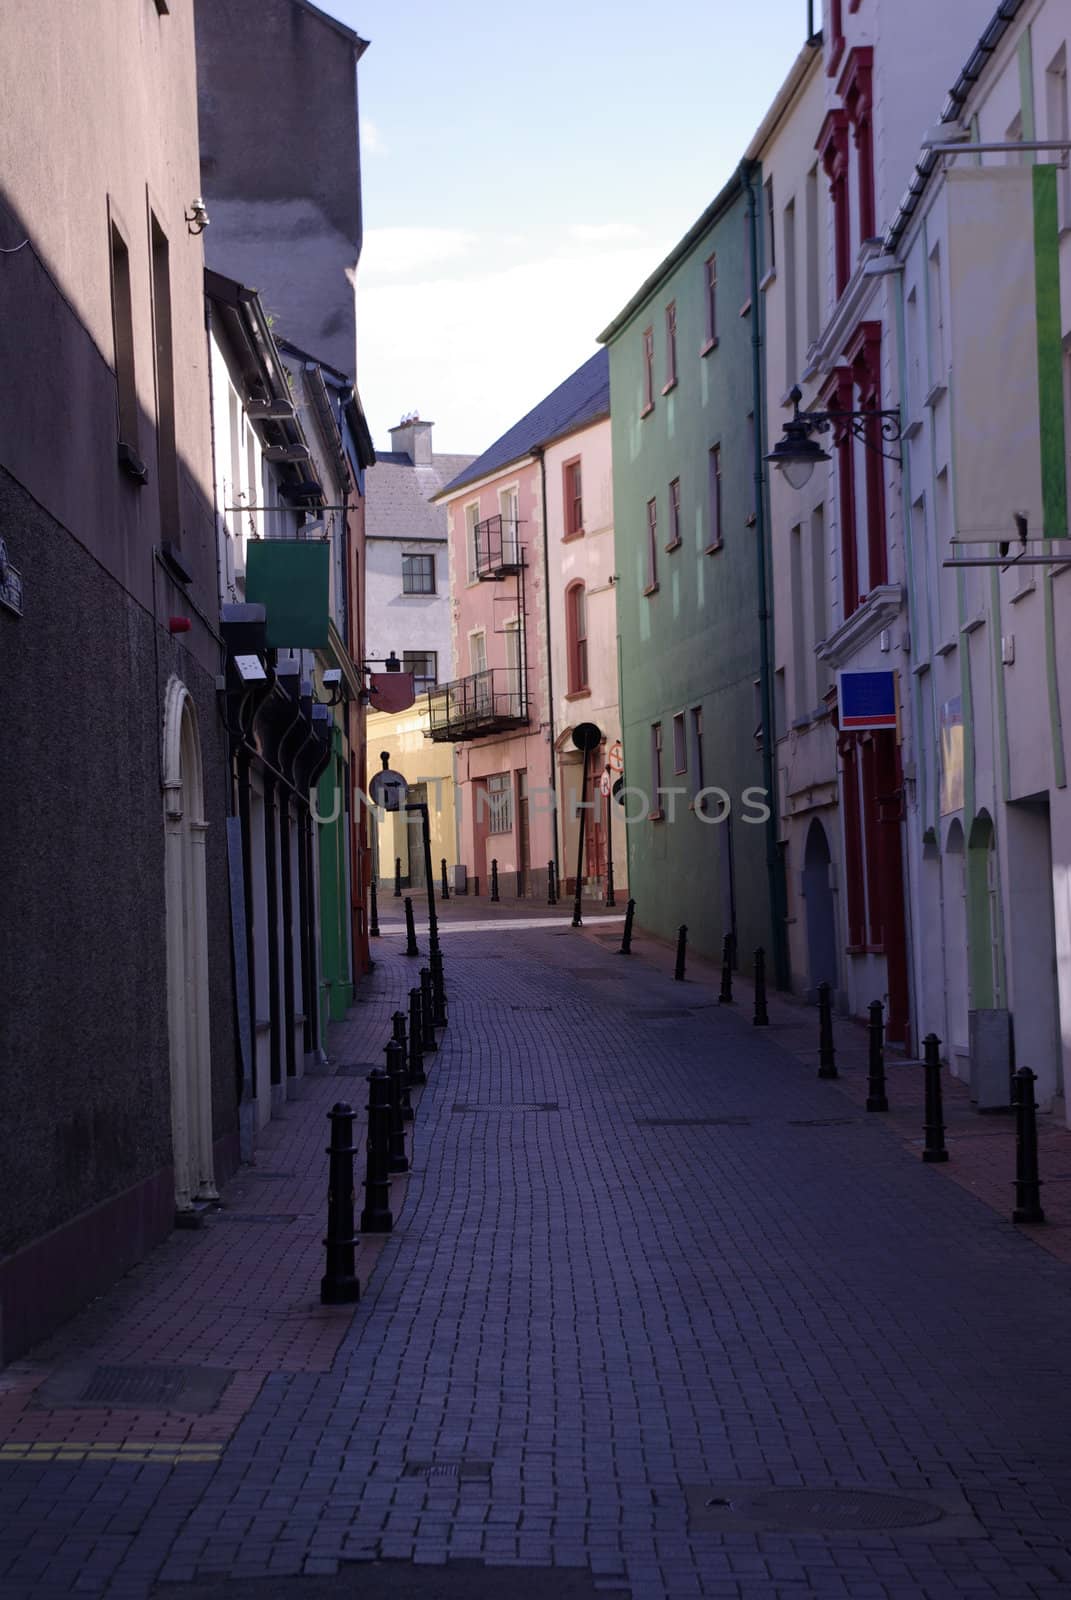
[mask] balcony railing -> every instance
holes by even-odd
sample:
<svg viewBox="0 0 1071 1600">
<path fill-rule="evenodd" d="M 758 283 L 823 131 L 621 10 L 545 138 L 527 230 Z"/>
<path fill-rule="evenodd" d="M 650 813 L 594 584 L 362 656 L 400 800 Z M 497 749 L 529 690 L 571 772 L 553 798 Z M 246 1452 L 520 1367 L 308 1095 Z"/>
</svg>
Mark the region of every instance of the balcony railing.
<svg viewBox="0 0 1071 1600">
<path fill-rule="evenodd" d="M 520 521 L 495 515 L 476 524 L 474 531 L 475 576 L 483 580 L 495 580 L 519 572 L 524 565 L 523 550 L 519 538 Z"/>
<path fill-rule="evenodd" d="M 485 669 L 464 679 L 440 685 L 429 691 L 430 735 L 436 743 L 473 739 L 526 726 L 528 722 L 527 700 L 523 676 L 517 669 Z"/>
</svg>

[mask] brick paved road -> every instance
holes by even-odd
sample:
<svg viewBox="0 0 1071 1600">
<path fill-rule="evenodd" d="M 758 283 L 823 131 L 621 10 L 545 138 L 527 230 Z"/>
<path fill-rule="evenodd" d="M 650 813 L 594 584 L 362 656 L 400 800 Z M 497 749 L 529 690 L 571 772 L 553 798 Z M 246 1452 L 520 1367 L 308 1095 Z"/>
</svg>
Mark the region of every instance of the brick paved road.
<svg viewBox="0 0 1071 1600">
<path fill-rule="evenodd" d="M 520 1596 L 561 1596 L 552 1565 L 578 1568 L 576 1594 L 628 1588 L 636 1600 L 684 1596 L 1020 1596 L 1071 1593 L 1071 1411 L 1064 1374 L 1071 1270 L 935 1170 L 736 1011 L 718 1010 L 712 991 L 612 953 L 618 936 L 557 925 L 465 932 L 443 927 L 451 1021 L 418 1104 L 413 1164 L 402 1213 L 328 1370 L 269 1370 L 214 1462 L 0 1460 L 0 1592 L 14 1600 L 74 1593 L 190 1598 L 229 1575 L 228 1596 L 302 1595 L 305 1573 L 314 1596 L 339 1595 L 464 1594 L 432 1570 L 455 1558 L 484 1558 Z M 778 1532 L 739 1523 L 744 1486 L 863 1488 L 942 1503 L 949 1515 L 907 1533 Z M 356 1008 L 334 1042 L 340 1060 L 376 1058 L 388 1013 L 412 978 L 393 933 L 376 974 L 377 999 Z"/>
</svg>

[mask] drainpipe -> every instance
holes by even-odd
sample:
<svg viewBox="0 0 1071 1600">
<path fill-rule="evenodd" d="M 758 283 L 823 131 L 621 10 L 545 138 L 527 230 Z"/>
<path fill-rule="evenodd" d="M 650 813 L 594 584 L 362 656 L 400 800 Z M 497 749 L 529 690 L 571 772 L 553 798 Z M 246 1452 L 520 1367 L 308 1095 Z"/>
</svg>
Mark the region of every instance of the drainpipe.
<svg viewBox="0 0 1071 1600">
<path fill-rule="evenodd" d="M 553 798 L 552 818 L 555 877 L 560 880 L 559 825 L 556 773 L 555 729 L 551 621 L 547 490 L 546 478 L 545 449 L 537 445 L 531 452 L 539 459 L 541 478 L 543 566 L 545 601 L 545 618 L 547 658 L 548 733 L 550 786 Z"/>
<path fill-rule="evenodd" d="M 779 827 L 774 768 L 774 726 L 770 648 L 771 613 L 768 593 L 763 421 L 764 405 L 762 337 L 760 319 L 758 202 L 754 182 L 757 164 L 746 160 L 739 168 L 742 185 L 747 195 L 750 248 L 750 273 L 753 415 L 754 496 L 757 568 L 763 780 L 769 815 L 765 823 L 768 905 L 776 987 L 787 991 L 790 985 L 787 951 L 786 903 L 783 864 L 778 842 Z"/>
</svg>

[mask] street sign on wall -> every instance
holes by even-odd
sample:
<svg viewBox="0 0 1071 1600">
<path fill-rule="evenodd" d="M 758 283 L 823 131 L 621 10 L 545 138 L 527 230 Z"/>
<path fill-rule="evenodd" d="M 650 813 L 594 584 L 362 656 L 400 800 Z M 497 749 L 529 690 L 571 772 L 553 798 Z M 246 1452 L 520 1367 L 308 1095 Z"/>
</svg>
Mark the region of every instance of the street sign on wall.
<svg viewBox="0 0 1071 1600">
<path fill-rule="evenodd" d="M 842 731 L 876 730 L 890 728 L 895 729 L 898 725 L 898 708 L 897 675 L 894 670 L 881 671 L 841 671 L 838 675 L 838 692 L 839 724 Z"/>
</svg>

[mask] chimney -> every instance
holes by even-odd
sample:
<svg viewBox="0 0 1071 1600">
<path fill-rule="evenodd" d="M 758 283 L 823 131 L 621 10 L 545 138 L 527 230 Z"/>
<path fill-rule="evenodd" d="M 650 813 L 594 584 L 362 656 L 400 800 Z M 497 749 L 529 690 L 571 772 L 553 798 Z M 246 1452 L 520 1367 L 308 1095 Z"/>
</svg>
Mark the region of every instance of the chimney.
<svg viewBox="0 0 1071 1600">
<path fill-rule="evenodd" d="M 417 412 L 402 418 L 400 423 L 390 429 L 392 452 L 409 454 L 414 466 L 432 466 L 432 422 L 421 420 Z"/>
</svg>

